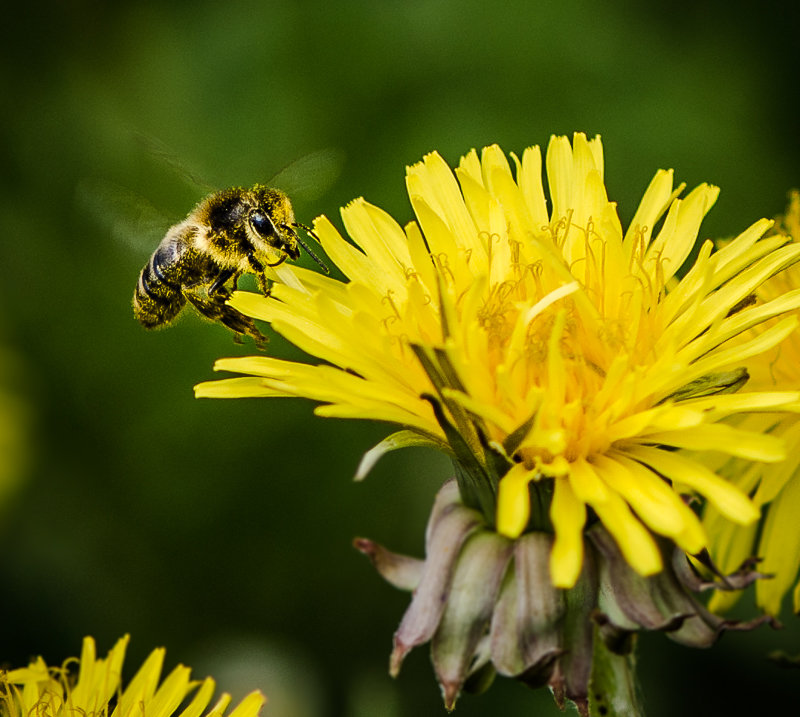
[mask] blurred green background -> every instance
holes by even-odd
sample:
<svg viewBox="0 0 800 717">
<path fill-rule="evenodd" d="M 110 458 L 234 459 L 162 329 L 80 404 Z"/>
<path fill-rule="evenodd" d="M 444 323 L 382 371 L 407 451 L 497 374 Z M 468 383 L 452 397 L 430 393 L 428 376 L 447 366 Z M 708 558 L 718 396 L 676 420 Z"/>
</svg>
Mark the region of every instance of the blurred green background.
<svg viewBox="0 0 800 717">
<path fill-rule="evenodd" d="M 800 185 L 800 135 L 797 116 L 799 14 L 796 3 L 757 9 L 753 3 L 515 2 L 494 5 L 470 0 L 366 2 L 103 2 L 75 0 L 4 12 L 5 36 L 0 48 L 3 108 L 0 118 L 0 357 L 9 463 L 23 480 L 0 514 L 0 661 L 18 666 L 37 653 L 54 663 L 78 652 L 82 635 L 93 634 L 103 654 L 122 633 L 131 632 L 130 668 L 156 645 L 166 645 L 169 666 L 182 661 L 237 693 L 260 686 L 271 698 L 264 715 L 348 717 L 444 714 L 425 648 L 413 652 L 396 682 L 386 674 L 391 638 L 409 598 L 384 584 L 350 544 L 357 534 L 418 555 L 431 498 L 449 470 L 445 459 L 421 449 L 390 455 L 362 485 L 350 481 L 361 454 L 388 433 L 387 427 L 315 418 L 310 403 L 298 401 L 195 401 L 191 386 L 211 377 L 215 358 L 254 353 L 252 342 L 238 347 L 224 329 L 188 315 L 168 332 L 146 333 L 131 316 L 130 298 L 139 270 L 158 239 L 118 232 L 78 187 L 122 186 L 141 196 L 172 220 L 185 214 L 199 195 L 137 137 L 155 137 L 216 186 L 264 181 L 292 161 L 318 148 L 337 147 L 347 158 L 337 182 L 315 203 L 295 202 L 301 222 L 324 212 L 338 221 L 338 207 L 360 194 L 407 222 L 412 216 L 404 191 L 403 168 L 434 148 L 452 162 L 469 149 L 496 142 L 509 152 L 578 130 L 603 135 L 608 189 L 626 222 L 656 169 L 674 167 L 679 181 L 717 183 L 723 193 L 703 228 L 704 236 L 726 236 L 782 209 L 788 188 Z M 781 671 L 763 658 L 774 647 L 800 652 L 796 618 L 786 615 L 787 630 L 728 635 L 711 651 L 691 651 L 655 634 L 642 640 L 641 673 L 650 716 L 766 712 L 765 700 L 783 713 L 799 694 L 797 672 Z M 548 694 L 499 679 L 486 695 L 461 698 L 459 715 L 558 714 Z M 298 357 L 280 337 L 271 337 L 270 354 Z"/>
</svg>

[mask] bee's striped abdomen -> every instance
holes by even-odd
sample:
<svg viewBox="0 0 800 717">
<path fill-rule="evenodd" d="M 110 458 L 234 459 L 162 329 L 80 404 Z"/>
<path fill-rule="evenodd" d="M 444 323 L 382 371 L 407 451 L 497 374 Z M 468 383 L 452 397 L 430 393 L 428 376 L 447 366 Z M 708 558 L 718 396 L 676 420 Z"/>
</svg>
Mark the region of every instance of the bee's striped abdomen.
<svg viewBox="0 0 800 717">
<path fill-rule="evenodd" d="M 183 292 L 179 274 L 182 245 L 178 242 L 179 237 L 170 233 L 160 244 L 140 273 L 133 299 L 134 316 L 147 328 L 154 328 L 169 323 L 178 315 L 186 302 Z"/>
</svg>

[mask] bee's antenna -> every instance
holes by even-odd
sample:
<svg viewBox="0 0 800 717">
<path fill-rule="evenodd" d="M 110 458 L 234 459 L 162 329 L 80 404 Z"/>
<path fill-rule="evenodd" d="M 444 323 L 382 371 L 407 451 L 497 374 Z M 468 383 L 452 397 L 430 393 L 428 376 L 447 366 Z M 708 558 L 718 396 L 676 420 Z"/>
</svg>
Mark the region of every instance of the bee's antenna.
<svg viewBox="0 0 800 717">
<path fill-rule="evenodd" d="M 330 270 L 326 264 L 311 250 L 307 244 L 300 239 L 300 238 L 295 231 L 295 237 L 300 245 L 305 251 L 321 268 L 326 274 L 330 274 Z M 319 243 L 321 243 L 317 235 L 313 231 L 313 230 L 305 225 L 298 223 L 294 223 L 292 227 L 302 229 Z"/>
</svg>

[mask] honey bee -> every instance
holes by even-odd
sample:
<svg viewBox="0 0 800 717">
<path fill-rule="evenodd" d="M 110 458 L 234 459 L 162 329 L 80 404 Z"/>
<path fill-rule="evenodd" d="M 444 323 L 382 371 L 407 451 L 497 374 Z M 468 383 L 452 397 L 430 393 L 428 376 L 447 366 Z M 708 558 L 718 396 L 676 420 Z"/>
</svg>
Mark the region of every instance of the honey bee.
<svg viewBox="0 0 800 717">
<path fill-rule="evenodd" d="M 188 302 L 207 319 L 220 322 L 234 332 L 238 340 L 244 335 L 251 336 L 260 347 L 267 341 L 251 319 L 226 303 L 242 275 L 250 273 L 256 276 L 260 290 L 269 295 L 269 280 L 265 274 L 266 267 L 276 267 L 288 259 L 298 260 L 301 246 L 327 274 L 328 269 L 300 238 L 297 230 L 301 229 L 316 238 L 309 228 L 297 222 L 288 196 L 281 190 L 258 184 L 250 188 L 231 188 L 213 193 L 198 203 L 184 220 L 170 228 L 140 273 L 133 299 L 134 315 L 143 326 L 150 329 L 166 326 L 179 315 Z"/>
</svg>

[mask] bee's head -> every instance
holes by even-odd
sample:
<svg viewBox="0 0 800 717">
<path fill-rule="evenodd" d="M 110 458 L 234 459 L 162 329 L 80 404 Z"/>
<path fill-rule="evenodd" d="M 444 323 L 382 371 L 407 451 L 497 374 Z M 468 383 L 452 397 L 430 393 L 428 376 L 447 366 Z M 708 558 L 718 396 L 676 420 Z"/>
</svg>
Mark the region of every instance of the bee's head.
<svg viewBox="0 0 800 717">
<path fill-rule="evenodd" d="M 248 221 L 250 232 L 256 237 L 267 244 L 271 248 L 285 254 L 277 263 L 287 259 L 298 260 L 301 246 L 317 264 L 328 274 L 329 269 L 302 240 L 296 229 L 301 228 L 315 237 L 310 229 L 296 222 L 290 200 L 282 191 L 257 184 L 252 190 L 252 197 L 256 200 L 248 213 Z M 276 266 L 268 257 L 264 262 L 267 266 Z"/>
<path fill-rule="evenodd" d="M 299 257 L 299 249 L 293 227 L 294 221 L 294 214 L 288 197 L 279 190 L 256 184 L 252 191 L 252 195 L 255 200 L 248 213 L 248 219 L 249 227 L 256 237 L 262 240 L 272 248 L 284 253 L 290 258 L 294 260 Z"/>
<path fill-rule="evenodd" d="M 299 249 L 294 231 L 291 227 L 277 226 L 268 213 L 256 207 L 249 214 L 249 224 L 254 233 L 272 247 L 286 254 L 295 261 L 299 256 Z"/>
</svg>

